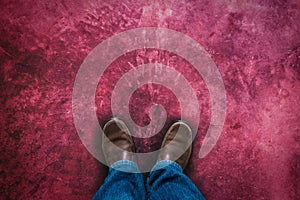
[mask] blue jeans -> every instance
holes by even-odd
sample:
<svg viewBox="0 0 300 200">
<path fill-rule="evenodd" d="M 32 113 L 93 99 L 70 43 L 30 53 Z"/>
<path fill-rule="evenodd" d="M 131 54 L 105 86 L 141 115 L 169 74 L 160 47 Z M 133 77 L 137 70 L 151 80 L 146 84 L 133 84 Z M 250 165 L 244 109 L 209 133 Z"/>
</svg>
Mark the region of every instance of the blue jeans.
<svg viewBox="0 0 300 200">
<path fill-rule="evenodd" d="M 149 199 L 153 200 L 166 199 L 177 199 L 184 200 L 189 199 L 206 200 L 194 184 L 182 171 L 181 167 L 175 162 L 168 160 L 162 160 L 155 164 L 145 184 L 143 176 L 139 171 L 136 163 L 128 160 L 121 160 L 116 162 L 110 167 L 108 175 L 103 184 L 94 196 L 93 200 L 103 199 L 126 200 L 142 200 Z M 135 173 L 123 172 L 125 171 L 130 171 Z"/>
</svg>

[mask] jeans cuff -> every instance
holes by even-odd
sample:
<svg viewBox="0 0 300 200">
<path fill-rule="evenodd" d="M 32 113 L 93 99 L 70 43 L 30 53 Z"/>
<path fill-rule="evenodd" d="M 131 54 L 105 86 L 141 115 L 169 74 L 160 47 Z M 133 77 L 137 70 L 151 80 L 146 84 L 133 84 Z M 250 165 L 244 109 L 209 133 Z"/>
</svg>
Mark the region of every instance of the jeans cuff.
<svg viewBox="0 0 300 200">
<path fill-rule="evenodd" d="M 114 169 L 115 170 L 121 171 L 129 173 L 140 173 L 140 172 L 136 163 L 132 161 L 128 160 L 120 160 L 114 163 L 110 166 L 110 170 Z"/>
<path fill-rule="evenodd" d="M 152 167 L 151 172 L 157 170 L 168 167 L 172 168 L 178 171 L 182 172 L 182 167 L 181 169 L 180 165 L 173 161 L 169 160 L 162 160 L 158 162 L 153 166 L 153 169 Z"/>
</svg>

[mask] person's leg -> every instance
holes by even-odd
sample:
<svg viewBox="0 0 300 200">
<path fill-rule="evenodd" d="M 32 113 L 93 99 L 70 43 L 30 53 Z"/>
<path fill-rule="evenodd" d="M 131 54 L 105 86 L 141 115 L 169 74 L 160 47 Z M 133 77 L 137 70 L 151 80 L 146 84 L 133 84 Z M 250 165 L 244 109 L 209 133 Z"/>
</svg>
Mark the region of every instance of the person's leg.
<svg viewBox="0 0 300 200">
<path fill-rule="evenodd" d="M 137 167 L 136 163 L 128 160 L 120 160 L 111 165 L 110 170 L 109 168 L 109 173 L 104 183 L 93 197 L 93 200 L 120 200 L 118 199 L 126 200 L 130 200 L 137 199 L 144 200 L 146 195 L 143 176 L 139 171 Z"/>
<path fill-rule="evenodd" d="M 182 172 L 182 168 L 177 163 L 170 160 L 162 160 L 157 163 L 153 168 L 147 181 L 147 187 L 149 200 L 170 199 L 178 199 L 183 200 L 187 199 L 191 200 L 192 199 L 203 200 L 205 199 L 201 193 L 192 181 Z"/>
<path fill-rule="evenodd" d="M 194 184 L 182 171 L 186 166 L 190 158 L 192 150 L 192 140 L 193 136 L 191 128 L 184 122 L 180 121 L 175 123 L 170 127 L 165 136 L 163 140 L 157 162 L 153 168 L 148 179 L 147 184 L 148 193 L 149 199 L 190 199 L 195 199 L 200 200 L 205 199 L 201 193 Z"/>
<path fill-rule="evenodd" d="M 134 143 L 128 128 L 124 122 L 117 118 L 113 118 L 108 122 L 105 125 L 103 129 L 104 134 L 102 136 L 102 149 L 106 162 L 105 164 L 110 167 L 108 175 L 104 183 L 100 188 L 93 198 L 94 200 L 99 199 L 131 199 L 145 199 L 146 194 L 145 189 L 144 183 L 143 176 L 139 171 L 137 166 L 135 162 L 135 157 L 134 153 L 135 149 Z"/>
</svg>

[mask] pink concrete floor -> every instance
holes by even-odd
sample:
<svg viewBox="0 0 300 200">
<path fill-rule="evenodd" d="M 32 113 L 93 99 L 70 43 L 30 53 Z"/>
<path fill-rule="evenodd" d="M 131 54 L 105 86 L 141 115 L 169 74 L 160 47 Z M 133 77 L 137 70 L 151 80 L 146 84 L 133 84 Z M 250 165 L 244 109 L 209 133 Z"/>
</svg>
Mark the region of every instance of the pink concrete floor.
<svg viewBox="0 0 300 200">
<path fill-rule="evenodd" d="M 120 57 L 109 68 L 100 81 L 96 97 L 97 114 L 101 125 L 111 116 L 110 104 L 111 90 L 118 79 L 133 66 L 151 62 L 163 63 L 183 73 L 193 87 L 198 89 L 198 99 L 201 111 L 201 121 L 194 145 L 192 159 L 186 171 L 191 178 L 207 199 L 297 199 L 300 195 L 300 63 L 300 2 L 296 0 L 256 0 L 246 3 L 242 1 L 105 1 L 22 1 L 1 0 L 0 5 L 0 82 L 0 106 L 1 154 L 0 179 L 1 184 L 0 199 L 90 199 L 103 182 L 108 170 L 89 154 L 79 138 L 72 119 L 72 90 L 76 74 L 83 60 L 95 46 L 116 33 L 139 27 L 163 27 L 182 32 L 200 43 L 210 54 L 218 67 L 224 81 L 227 97 L 227 115 L 223 131 L 215 147 L 205 158 L 199 159 L 198 154 L 203 136 L 208 128 L 210 116 L 209 96 L 204 81 L 185 60 L 169 52 L 155 49 L 136 50 Z M 135 92 L 130 103 L 132 117 L 138 125 L 145 125 L 150 122 L 147 110 L 153 103 L 161 103 L 169 113 L 165 128 L 175 119 L 181 116 L 178 102 L 171 91 L 161 86 L 150 84 L 139 89 Z M 135 139 L 138 152 L 148 152 L 158 148 L 162 137 L 162 133 L 147 139 Z"/>
</svg>

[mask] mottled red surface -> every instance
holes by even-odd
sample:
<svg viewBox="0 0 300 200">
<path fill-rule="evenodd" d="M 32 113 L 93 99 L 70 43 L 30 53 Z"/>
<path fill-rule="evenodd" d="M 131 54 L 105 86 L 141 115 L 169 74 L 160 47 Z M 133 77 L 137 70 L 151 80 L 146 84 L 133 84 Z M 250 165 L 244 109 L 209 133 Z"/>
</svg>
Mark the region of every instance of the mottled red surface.
<svg viewBox="0 0 300 200">
<path fill-rule="evenodd" d="M 115 34 L 132 28 L 149 26 L 170 28 L 186 34 L 200 43 L 211 55 L 218 67 L 224 81 L 227 95 L 227 116 L 223 132 L 217 144 L 209 155 L 203 159 L 198 158 L 202 137 L 209 123 L 209 97 L 204 83 L 198 74 L 193 73 L 192 66 L 174 54 L 153 49 L 139 50 L 126 54 L 114 62 L 100 81 L 96 99 L 99 121 L 102 125 L 111 116 L 110 105 L 110 93 L 113 85 L 121 75 L 134 66 L 144 63 L 157 62 L 166 64 L 183 73 L 195 88 L 199 88 L 198 97 L 202 111 L 200 129 L 196 138 L 192 160 L 186 171 L 207 199 L 298 199 L 300 188 L 300 71 L 299 60 L 300 54 L 299 1 L 293 0 L 284 1 L 258 0 L 247 3 L 243 1 L 159 1 L 152 2 L 102 1 L 23 1 L 1 0 L 0 5 L 0 64 L 0 77 L 1 113 L 0 118 L 1 142 L 0 199 L 90 199 L 104 180 L 107 170 L 92 157 L 81 143 L 74 126 L 72 118 L 72 89 L 76 74 L 85 57 L 97 44 Z M 141 88 L 134 94 L 130 105 L 132 118 L 140 125 L 149 123 L 147 110 L 153 102 L 164 105 L 169 114 L 166 126 L 179 115 L 179 106 L 171 91 L 156 85 L 149 85 Z M 158 148 L 162 134 L 148 139 L 136 139 L 139 152 L 146 152 Z"/>
</svg>

